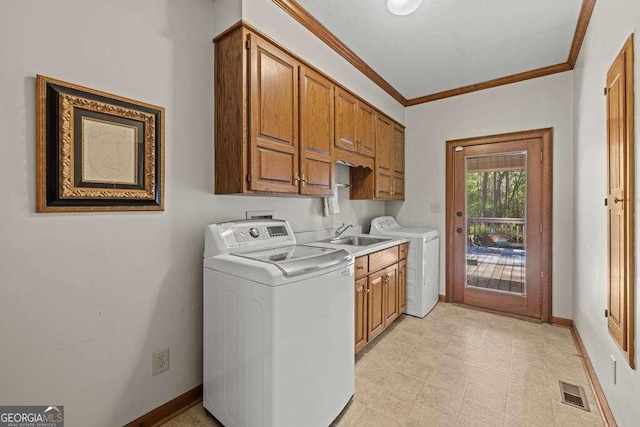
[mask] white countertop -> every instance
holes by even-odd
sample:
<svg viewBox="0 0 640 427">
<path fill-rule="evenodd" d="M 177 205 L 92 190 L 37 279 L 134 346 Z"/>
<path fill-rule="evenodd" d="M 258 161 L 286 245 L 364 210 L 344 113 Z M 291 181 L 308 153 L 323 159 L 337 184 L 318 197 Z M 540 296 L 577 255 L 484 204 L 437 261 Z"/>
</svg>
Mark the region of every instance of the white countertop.
<svg viewBox="0 0 640 427">
<path fill-rule="evenodd" d="M 346 235 L 341 237 L 348 237 L 352 236 L 381 239 L 385 241 L 383 242 L 366 246 L 343 245 L 317 241 L 315 242 L 304 243 L 305 245 L 319 247 L 339 249 L 343 249 L 349 252 L 355 257 L 366 255 L 375 252 L 405 243 L 409 242 L 409 238 L 390 238 L 377 235 L 359 234 L 352 235 Z"/>
</svg>

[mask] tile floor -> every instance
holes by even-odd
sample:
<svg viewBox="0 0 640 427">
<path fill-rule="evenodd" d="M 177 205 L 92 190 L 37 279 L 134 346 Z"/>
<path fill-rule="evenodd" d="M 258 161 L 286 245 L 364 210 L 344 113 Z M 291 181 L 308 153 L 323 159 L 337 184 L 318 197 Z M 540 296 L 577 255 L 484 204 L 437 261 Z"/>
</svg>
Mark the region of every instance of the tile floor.
<svg viewBox="0 0 640 427">
<path fill-rule="evenodd" d="M 356 388 L 353 401 L 334 424 L 338 426 L 544 426 L 603 426 L 601 418 L 569 330 L 565 328 L 531 323 L 441 303 L 423 320 L 404 315 L 358 355 L 356 363 Z M 571 407 L 560 402 L 559 379 L 584 386 L 591 413 Z M 164 426 L 219 426 L 199 404 L 168 422 Z"/>
</svg>

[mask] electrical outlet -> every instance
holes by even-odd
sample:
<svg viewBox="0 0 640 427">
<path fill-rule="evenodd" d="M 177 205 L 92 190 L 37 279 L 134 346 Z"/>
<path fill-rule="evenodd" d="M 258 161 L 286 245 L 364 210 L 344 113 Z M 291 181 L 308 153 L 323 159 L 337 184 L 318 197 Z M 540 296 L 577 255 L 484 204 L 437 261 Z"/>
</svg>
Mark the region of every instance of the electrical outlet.
<svg viewBox="0 0 640 427">
<path fill-rule="evenodd" d="M 169 368 L 169 348 L 153 353 L 152 360 L 153 376 L 157 375 L 168 370 Z"/>
<path fill-rule="evenodd" d="M 610 355 L 611 360 L 610 365 L 611 375 L 613 382 L 614 386 L 617 382 L 616 375 L 616 360 L 613 355 Z"/>
<path fill-rule="evenodd" d="M 437 202 L 431 202 L 431 213 L 442 213 L 441 203 Z"/>
</svg>

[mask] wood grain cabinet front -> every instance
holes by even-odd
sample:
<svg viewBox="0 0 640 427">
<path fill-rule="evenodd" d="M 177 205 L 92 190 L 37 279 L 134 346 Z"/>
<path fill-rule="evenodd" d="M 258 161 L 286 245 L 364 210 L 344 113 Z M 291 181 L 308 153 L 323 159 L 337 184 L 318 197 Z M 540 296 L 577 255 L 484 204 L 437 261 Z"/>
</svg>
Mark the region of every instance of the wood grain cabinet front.
<svg viewBox="0 0 640 427">
<path fill-rule="evenodd" d="M 366 277 L 355 281 L 355 287 L 355 353 L 359 352 L 368 343 L 368 327 L 367 323 L 368 313 L 367 314 L 368 306 L 368 278 Z"/>
<path fill-rule="evenodd" d="M 395 264 L 384 270 L 384 282 L 383 293 L 384 307 L 385 327 L 389 325 L 399 316 L 398 309 L 398 264 Z"/>
<path fill-rule="evenodd" d="M 216 129 L 215 152 L 215 194 L 259 193 L 296 194 L 314 196 L 329 196 L 333 193 L 334 83 L 314 70 L 301 64 L 295 57 L 244 27 L 237 27 L 215 43 L 215 115 Z"/>
<path fill-rule="evenodd" d="M 406 310 L 406 260 L 398 261 L 399 245 L 356 258 L 355 263 L 356 274 L 355 289 L 355 352 L 357 353 L 381 333 Z"/>
<path fill-rule="evenodd" d="M 374 119 L 375 154 L 373 170 L 365 168 L 352 168 L 350 174 L 352 187 L 350 194 L 352 199 L 405 200 L 405 129 L 386 116 L 377 112 Z"/>
<path fill-rule="evenodd" d="M 406 259 L 399 262 L 398 267 L 398 313 L 399 315 L 403 314 L 406 310 L 406 291 L 407 269 L 407 263 Z"/>
<path fill-rule="evenodd" d="M 385 309 L 384 286 L 384 282 L 386 275 L 386 271 L 380 271 L 373 274 L 368 277 L 368 317 L 367 321 L 368 325 L 368 341 L 372 340 L 380 334 L 386 328 L 385 315 Z"/>
</svg>

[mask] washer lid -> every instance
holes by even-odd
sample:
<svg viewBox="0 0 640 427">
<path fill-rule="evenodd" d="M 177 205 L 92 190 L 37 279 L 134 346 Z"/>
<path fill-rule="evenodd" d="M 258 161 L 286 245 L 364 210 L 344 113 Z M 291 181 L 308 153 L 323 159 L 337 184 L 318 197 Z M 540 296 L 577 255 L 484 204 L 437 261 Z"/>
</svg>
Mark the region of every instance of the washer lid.
<svg viewBox="0 0 640 427">
<path fill-rule="evenodd" d="M 316 247 L 300 245 L 282 247 L 256 251 L 230 254 L 235 256 L 275 265 L 286 277 L 290 277 L 312 272 L 312 271 L 336 266 L 342 263 L 351 261 L 352 255 L 348 252 L 342 249 L 337 249 Z"/>
</svg>

